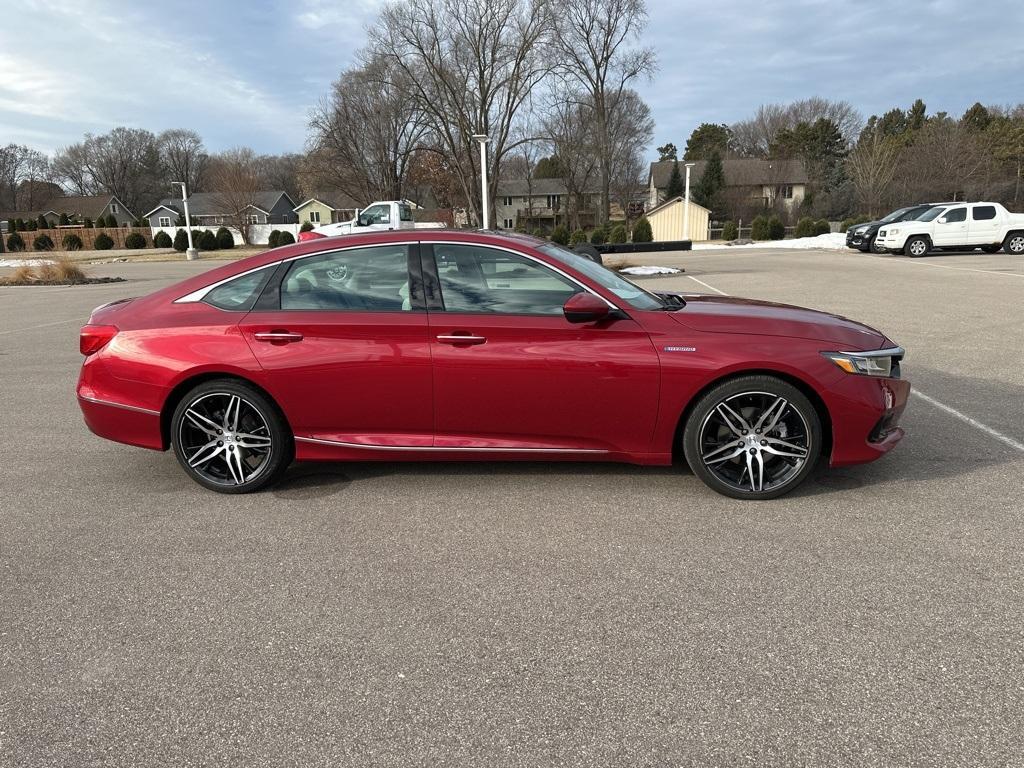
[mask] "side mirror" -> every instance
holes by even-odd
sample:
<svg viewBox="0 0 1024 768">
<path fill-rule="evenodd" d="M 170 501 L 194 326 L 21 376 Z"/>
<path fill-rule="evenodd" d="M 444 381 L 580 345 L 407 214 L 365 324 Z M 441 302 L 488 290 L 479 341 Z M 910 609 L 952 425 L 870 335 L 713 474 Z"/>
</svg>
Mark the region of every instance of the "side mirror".
<svg viewBox="0 0 1024 768">
<path fill-rule="evenodd" d="M 567 321 L 571 323 L 588 323 L 605 319 L 610 315 L 611 309 L 607 303 L 599 297 L 587 292 L 581 292 L 573 295 L 563 304 L 563 312 Z"/>
<path fill-rule="evenodd" d="M 944 216 L 937 218 L 937 223 L 942 224 L 946 224 L 948 219 Z"/>
<path fill-rule="evenodd" d="M 369 216 L 359 215 L 357 219 L 357 225 L 362 227 L 366 226 L 370 226 L 371 222 Z"/>
</svg>

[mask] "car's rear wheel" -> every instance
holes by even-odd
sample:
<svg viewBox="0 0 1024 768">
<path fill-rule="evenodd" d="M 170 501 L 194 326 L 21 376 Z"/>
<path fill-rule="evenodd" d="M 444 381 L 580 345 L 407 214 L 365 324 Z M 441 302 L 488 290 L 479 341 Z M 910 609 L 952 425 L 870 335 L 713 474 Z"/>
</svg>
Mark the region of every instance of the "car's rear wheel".
<svg viewBox="0 0 1024 768">
<path fill-rule="evenodd" d="M 930 248 L 930 244 L 926 238 L 918 237 L 914 237 L 907 241 L 904 249 L 906 254 L 911 257 L 916 258 L 922 257 L 926 255 Z"/>
<path fill-rule="evenodd" d="M 805 395 L 792 384 L 771 376 L 751 375 L 726 381 L 703 396 L 694 407 L 685 426 L 683 444 L 686 459 L 696 475 L 713 490 L 730 497 L 745 499 L 771 499 L 786 494 L 802 483 L 813 469 L 821 449 L 821 422 L 816 410 Z"/>
<path fill-rule="evenodd" d="M 1024 233 L 1016 232 L 1018 233 L 1011 233 L 1006 239 L 1003 247 L 1006 253 L 1013 255 L 1020 255 L 1024 254 Z"/>
<path fill-rule="evenodd" d="M 293 455 L 293 440 L 286 423 L 273 403 L 258 390 L 240 381 L 225 379 L 202 383 L 187 393 L 175 410 L 170 424 L 174 453 L 187 474 L 204 487 L 221 493 L 245 493 L 255 491 L 278 480 L 290 463 Z"/>
</svg>

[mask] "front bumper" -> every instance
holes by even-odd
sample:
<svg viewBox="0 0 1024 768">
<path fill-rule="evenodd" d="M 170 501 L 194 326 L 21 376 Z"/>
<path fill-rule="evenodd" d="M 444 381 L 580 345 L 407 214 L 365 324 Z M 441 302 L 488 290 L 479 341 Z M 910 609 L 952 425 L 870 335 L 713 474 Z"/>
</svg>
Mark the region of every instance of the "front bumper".
<svg viewBox="0 0 1024 768">
<path fill-rule="evenodd" d="M 892 450 L 905 434 L 899 423 L 908 401 L 911 386 L 910 382 L 902 379 L 882 378 L 844 374 L 844 378 L 835 385 L 829 394 L 829 408 L 833 416 L 833 443 L 830 465 L 841 466 L 870 462 Z"/>
<path fill-rule="evenodd" d="M 846 237 L 846 247 L 853 248 L 860 250 L 865 250 L 869 248 L 871 243 L 872 235 L 871 231 L 861 234 L 855 234 L 851 231 L 848 231 Z"/>
</svg>

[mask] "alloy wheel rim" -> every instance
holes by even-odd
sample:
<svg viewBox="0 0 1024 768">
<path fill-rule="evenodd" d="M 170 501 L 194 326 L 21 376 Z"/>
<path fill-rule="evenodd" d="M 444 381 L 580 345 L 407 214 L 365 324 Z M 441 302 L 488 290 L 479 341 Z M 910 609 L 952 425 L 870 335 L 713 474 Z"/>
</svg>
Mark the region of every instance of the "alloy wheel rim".
<svg viewBox="0 0 1024 768">
<path fill-rule="evenodd" d="M 926 249 L 926 247 L 924 243 L 920 241 L 916 241 L 911 244 L 911 253 L 916 255 L 920 255 L 924 253 Z"/>
<path fill-rule="evenodd" d="M 237 394 L 226 392 L 217 392 L 203 395 L 190 403 L 184 412 L 178 431 L 179 445 L 190 469 L 208 481 L 219 485 L 236 486 L 250 482 L 262 473 L 268 465 L 273 443 L 267 420 L 255 405 Z"/>
<path fill-rule="evenodd" d="M 785 397 L 765 392 L 742 392 L 721 400 L 706 416 L 699 431 L 698 444 L 703 466 L 720 481 L 735 491 L 746 493 L 758 493 L 777 489 L 785 485 L 798 475 L 810 457 L 810 430 L 804 415 Z"/>
<path fill-rule="evenodd" d="M 1011 239 L 1010 244 L 1010 250 L 1015 253 L 1020 253 L 1024 252 L 1024 237 L 1018 236 Z"/>
</svg>

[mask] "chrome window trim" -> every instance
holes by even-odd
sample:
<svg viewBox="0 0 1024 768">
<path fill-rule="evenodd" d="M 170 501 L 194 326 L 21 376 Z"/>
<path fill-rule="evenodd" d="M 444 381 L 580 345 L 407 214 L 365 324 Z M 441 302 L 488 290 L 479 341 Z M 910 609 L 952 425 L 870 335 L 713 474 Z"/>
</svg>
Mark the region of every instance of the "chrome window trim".
<svg viewBox="0 0 1024 768">
<path fill-rule="evenodd" d="M 613 310 L 622 310 L 618 306 L 573 276 L 544 260 L 507 246 L 458 240 L 403 240 L 378 243 L 354 245 L 302 254 L 262 265 L 228 277 L 178 298 L 172 303 L 200 303 L 210 291 L 226 283 L 257 271 L 306 258 L 321 257 L 329 254 L 377 247 L 423 245 L 454 245 L 473 246 L 498 250 L 510 253 L 532 261 L 558 274 L 587 292 L 601 299 Z"/>
</svg>

